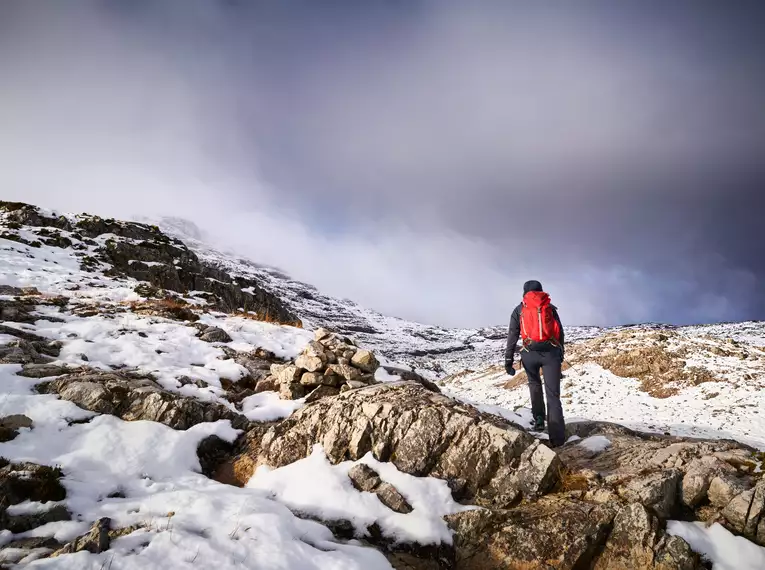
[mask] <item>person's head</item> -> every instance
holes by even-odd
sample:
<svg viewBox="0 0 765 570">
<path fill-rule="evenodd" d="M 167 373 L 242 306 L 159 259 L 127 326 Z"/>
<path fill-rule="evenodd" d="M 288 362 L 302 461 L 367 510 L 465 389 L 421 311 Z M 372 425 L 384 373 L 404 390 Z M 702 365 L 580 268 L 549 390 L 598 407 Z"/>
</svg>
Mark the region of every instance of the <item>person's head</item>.
<svg viewBox="0 0 765 570">
<path fill-rule="evenodd" d="M 524 283 L 523 290 L 524 295 L 529 292 L 533 291 L 542 292 L 543 290 L 542 286 L 540 282 L 535 280 L 530 280 Z"/>
</svg>

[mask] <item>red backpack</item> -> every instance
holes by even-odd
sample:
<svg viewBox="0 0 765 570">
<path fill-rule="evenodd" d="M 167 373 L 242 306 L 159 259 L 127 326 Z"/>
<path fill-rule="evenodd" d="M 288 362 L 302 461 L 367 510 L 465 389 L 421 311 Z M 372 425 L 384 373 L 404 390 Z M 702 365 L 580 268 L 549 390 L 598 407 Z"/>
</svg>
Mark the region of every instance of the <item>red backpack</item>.
<svg viewBox="0 0 765 570">
<path fill-rule="evenodd" d="M 550 341 L 559 345 L 561 332 L 558 322 L 554 317 L 553 308 L 548 294 L 540 291 L 530 291 L 524 295 L 522 303 L 521 320 L 521 334 L 524 345 L 530 342 L 546 342 Z"/>
</svg>

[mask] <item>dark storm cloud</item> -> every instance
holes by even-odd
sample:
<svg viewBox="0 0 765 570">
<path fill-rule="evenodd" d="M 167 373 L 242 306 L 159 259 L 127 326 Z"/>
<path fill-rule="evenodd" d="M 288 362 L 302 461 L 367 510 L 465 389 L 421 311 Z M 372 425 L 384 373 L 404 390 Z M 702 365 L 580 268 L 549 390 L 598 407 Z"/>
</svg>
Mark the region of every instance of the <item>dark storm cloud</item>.
<svg viewBox="0 0 765 570">
<path fill-rule="evenodd" d="M 695 1 L 550 3 L 490 2 L 94 2 L 0 4 L 0 138 L 3 193 L 23 194 L 54 205 L 133 212 L 170 211 L 216 225 L 220 239 L 330 291 L 402 316 L 451 324 L 502 322 L 525 278 L 541 278 L 570 321 L 608 323 L 645 320 L 685 322 L 765 317 L 761 216 L 765 206 L 765 61 L 765 11 L 757 1 L 733 3 Z"/>
</svg>

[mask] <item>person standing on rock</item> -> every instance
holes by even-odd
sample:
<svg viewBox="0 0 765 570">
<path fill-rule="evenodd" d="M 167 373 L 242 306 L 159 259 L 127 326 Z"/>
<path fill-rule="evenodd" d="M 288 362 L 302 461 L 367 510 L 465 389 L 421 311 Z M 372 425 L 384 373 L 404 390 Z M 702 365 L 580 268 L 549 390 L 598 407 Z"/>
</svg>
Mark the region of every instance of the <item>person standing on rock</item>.
<svg viewBox="0 0 765 570">
<path fill-rule="evenodd" d="M 564 359 L 564 331 L 556 307 L 551 304 L 549 295 L 545 293 L 539 281 L 532 280 L 525 283 L 523 289 L 523 300 L 514 310 L 511 317 L 505 354 L 505 371 L 512 376 L 516 373 L 513 364 L 519 336 L 522 340 L 521 361 L 527 374 L 535 431 L 542 431 L 545 426 L 545 407 L 540 370 L 544 378 L 544 389 L 547 401 L 547 415 L 549 439 L 551 447 L 557 447 L 565 444 L 565 425 L 560 396 L 561 367 Z"/>
</svg>

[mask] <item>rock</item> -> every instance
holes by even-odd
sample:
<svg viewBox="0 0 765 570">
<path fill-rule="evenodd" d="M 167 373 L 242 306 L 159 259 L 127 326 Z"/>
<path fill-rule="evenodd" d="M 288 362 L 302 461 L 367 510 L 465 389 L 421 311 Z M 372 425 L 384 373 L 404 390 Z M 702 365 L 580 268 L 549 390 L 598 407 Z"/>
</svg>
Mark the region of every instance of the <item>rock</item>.
<svg viewBox="0 0 765 570">
<path fill-rule="evenodd" d="M 28 416 L 20 414 L 16 414 L 7 416 L 0 417 L 0 427 L 4 427 L 9 429 L 30 428 L 33 426 L 33 422 Z"/>
<path fill-rule="evenodd" d="M 357 350 L 351 359 L 351 364 L 365 372 L 372 373 L 379 367 L 379 362 L 373 353 L 368 350 Z"/>
<path fill-rule="evenodd" d="M 535 442 L 524 451 L 517 472 L 517 478 L 520 483 L 520 490 L 527 498 L 547 492 L 557 482 L 562 466 L 561 462 L 557 454 L 545 445 Z"/>
<path fill-rule="evenodd" d="M 366 464 L 361 463 L 356 465 L 349 470 L 348 475 L 354 487 L 360 491 L 373 492 L 382 482 L 377 472 Z"/>
<path fill-rule="evenodd" d="M 710 482 L 707 494 L 711 504 L 718 508 L 724 508 L 738 495 L 748 490 L 746 484 L 734 475 L 723 474 L 715 477 Z"/>
<path fill-rule="evenodd" d="M 407 514 L 412 511 L 412 507 L 396 488 L 389 483 L 382 481 L 377 472 L 366 464 L 357 464 L 349 470 L 348 474 L 352 483 L 357 490 L 366 492 L 375 493 L 383 504 L 395 512 Z"/>
<path fill-rule="evenodd" d="M 339 389 L 332 386 L 322 385 L 311 391 L 308 395 L 305 400 L 306 404 L 309 404 L 323 398 L 336 396 L 340 393 Z"/>
<path fill-rule="evenodd" d="M 314 387 L 325 384 L 325 378 L 323 374 L 316 372 L 305 372 L 301 377 L 300 383 L 307 387 Z"/>
<path fill-rule="evenodd" d="M 305 388 L 307 388 L 298 382 L 294 383 L 283 383 L 279 385 L 279 394 L 281 399 L 287 399 L 292 400 L 299 399 L 305 396 Z"/>
<path fill-rule="evenodd" d="M 208 477 L 212 477 L 218 467 L 232 456 L 234 448 L 233 444 L 226 441 L 215 435 L 211 435 L 203 439 L 199 444 L 197 448 L 197 455 L 199 460 L 202 473 Z"/>
<path fill-rule="evenodd" d="M 368 384 L 368 383 L 359 379 L 360 380 L 350 380 L 345 383 L 345 386 L 352 390 L 354 389 L 363 388 L 369 385 Z"/>
<path fill-rule="evenodd" d="M 404 514 L 410 513 L 413 510 L 411 506 L 405 498 L 394 486 L 386 482 L 384 482 L 374 491 L 382 503 L 393 511 Z"/>
<path fill-rule="evenodd" d="M 679 489 L 682 473 L 675 469 L 668 469 L 633 478 L 625 487 L 619 489 L 619 494 L 627 500 L 638 503 L 652 510 L 659 517 L 663 519 L 670 519 L 677 508 L 679 496 Z"/>
<path fill-rule="evenodd" d="M 77 538 L 52 554 L 51 557 L 56 557 L 65 554 L 69 554 L 83 551 L 87 551 L 96 554 L 103 552 L 109 549 L 110 545 L 110 539 L 109 532 L 111 521 L 109 518 L 105 517 L 97 520 L 89 532 L 85 535 Z"/>
<path fill-rule="evenodd" d="M 299 355 L 295 361 L 295 366 L 303 370 L 314 372 L 321 371 L 324 367 L 326 361 L 326 357 L 323 359 L 315 356 Z"/>
<path fill-rule="evenodd" d="M 614 519 L 614 526 L 603 551 L 594 566 L 594 570 L 693 570 L 700 568 L 698 558 L 684 541 L 678 537 L 664 537 L 659 528 L 659 521 L 642 505 L 633 503 L 620 511 Z"/>
<path fill-rule="evenodd" d="M 440 388 L 433 382 L 412 371 L 405 368 L 390 365 L 386 365 L 382 368 L 390 374 L 400 377 L 402 381 L 413 381 L 421 384 L 429 390 L 440 394 Z"/>
<path fill-rule="evenodd" d="M 258 393 L 266 391 L 279 391 L 280 384 L 275 377 L 271 376 L 267 376 L 257 382 L 253 392 Z"/>
<path fill-rule="evenodd" d="M 310 341 L 295 361 L 295 365 L 300 368 L 309 372 L 316 372 L 322 370 L 328 361 L 322 344 L 316 341 Z"/>
<path fill-rule="evenodd" d="M 314 333 L 314 337 L 316 341 L 321 341 L 327 339 L 331 336 L 332 333 L 328 330 L 324 328 L 318 328 Z"/>
<path fill-rule="evenodd" d="M 544 497 L 538 501 L 507 510 L 471 510 L 444 517 L 454 533 L 454 546 L 456 553 L 456 568 L 463 570 L 545 570 L 549 569 L 564 570 L 591 568 L 595 558 L 605 542 L 614 514 L 613 510 L 607 507 L 559 497 Z M 633 567 L 625 566 L 623 570 Z"/>
<path fill-rule="evenodd" d="M 722 514 L 731 530 L 759 543 L 765 545 L 761 532 L 763 515 L 765 511 L 765 480 L 760 480 L 754 488 L 739 494 L 723 509 Z"/>
<path fill-rule="evenodd" d="M 48 523 L 66 521 L 71 520 L 71 514 L 64 505 L 55 505 L 50 509 L 32 514 L 18 515 L 5 515 L 5 521 L 2 520 L 2 516 L 0 516 L 0 528 L 5 528 L 15 534 L 26 532 Z"/>
<path fill-rule="evenodd" d="M 325 375 L 332 379 L 327 383 L 330 385 L 339 385 L 343 382 L 351 382 L 357 380 L 362 376 L 359 370 L 351 366 L 342 364 L 332 364 L 326 367 Z"/>
<path fill-rule="evenodd" d="M 232 411 L 220 404 L 185 397 L 164 390 L 155 382 L 146 378 L 132 378 L 115 372 L 87 371 L 85 372 L 65 375 L 37 387 L 41 392 L 56 393 L 63 399 L 70 401 L 85 409 L 99 413 L 111 414 L 127 421 L 143 420 L 156 421 L 174 429 L 184 430 L 199 423 L 212 422 L 222 419 L 230 420 L 234 428 L 245 429 L 249 426 L 249 421 L 243 416 Z"/>
<path fill-rule="evenodd" d="M 205 330 L 199 337 L 201 341 L 212 343 L 219 342 L 224 343 L 231 342 L 232 340 L 228 333 L 222 329 L 218 327 L 210 327 Z"/>
<path fill-rule="evenodd" d="M 27 501 L 37 501 L 41 502 L 60 501 L 66 498 L 66 491 L 59 481 L 62 474 L 59 469 L 30 463 L 0 463 L 0 497 L 4 498 L 4 505 L 12 505 Z"/>
<path fill-rule="evenodd" d="M 13 540 L 0 547 L 0 568 L 8 568 L 2 564 L 9 563 L 15 563 L 32 554 L 46 556 L 62 546 L 61 544 L 53 538 L 49 537 L 31 537 Z"/>
<path fill-rule="evenodd" d="M 278 384 L 286 384 L 299 383 L 303 372 L 300 368 L 292 364 L 273 364 L 270 368 L 271 375 L 273 376 Z"/>
<path fill-rule="evenodd" d="M 520 428 L 439 394 L 435 394 L 415 383 L 387 383 L 318 400 L 294 413 L 288 418 L 270 428 L 261 441 L 244 450 L 250 457 L 252 465 L 266 464 L 277 468 L 308 456 L 316 443 L 322 444 L 330 462 L 337 463 L 347 459 L 358 460 L 370 450 L 379 461 L 392 461 L 399 470 L 418 476 L 430 475 L 454 482 L 460 498 L 476 500 L 479 504 L 490 505 L 496 502 L 505 505 L 521 492 L 521 482 L 512 476 L 514 470 L 520 468 L 522 455 L 536 440 Z M 524 491 L 534 496 L 540 490 L 533 487 L 533 477 L 527 477 Z M 554 484 L 558 474 L 552 473 L 541 484 Z"/>
<path fill-rule="evenodd" d="M 698 505 L 705 499 L 712 480 L 719 473 L 726 471 L 731 472 L 735 472 L 735 470 L 725 463 L 713 456 L 707 456 L 692 461 L 689 466 L 682 480 L 682 502 L 687 506 L 692 508 Z"/>
<path fill-rule="evenodd" d="M 44 354 L 41 354 L 33 343 L 22 339 L 17 341 L 12 341 L 4 345 L 0 346 L 0 364 L 14 364 L 47 363 L 54 359 Z M 4 333 L 0 325 L 0 334 Z"/>
<path fill-rule="evenodd" d="M 72 371 L 69 367 L 51 364 L 26 364 L 21 368 L 23 369 L 16 374 L 20 376 L 32 378 L 43 378 L 62 375 Z"/>
</svg>

